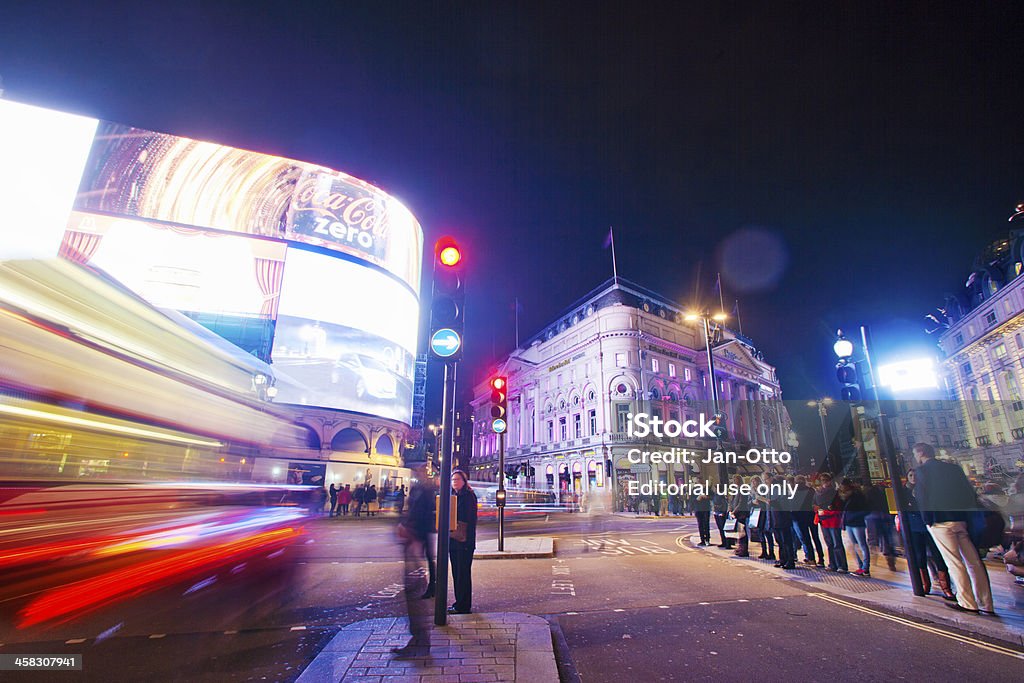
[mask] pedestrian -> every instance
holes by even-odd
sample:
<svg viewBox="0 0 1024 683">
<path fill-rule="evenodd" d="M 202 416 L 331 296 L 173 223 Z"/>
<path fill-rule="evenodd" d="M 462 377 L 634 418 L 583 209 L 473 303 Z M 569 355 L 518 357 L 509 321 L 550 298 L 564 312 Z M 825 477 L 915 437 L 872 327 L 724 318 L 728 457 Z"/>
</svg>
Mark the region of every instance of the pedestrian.
<svg viewBox="0 0 1024 683">
<path fill-rule="evenodd" d="M 344 489 L 339 491 L 339 499 L 340 513 L 347 517 L 349 513 L 349 507 L 352 500 L 352 492 L 350 488 L 350 484 L 345 484 Z"/>
<path fill-rule="evenodd" d="M 396 510 L 399 515 L 402 515 L 406 498 L 406 490 L 403 484 L 396 493 Z"/>
<path fill-rule="evenodd" d="M 733 476 L 733 482 L 738 491 L 731 497 L 729 508 L 730 513 L 737 521 L 738 544 L 734 554 L 740 557 L 749 557 L 749 535 L 748 520 L 750 512 L 750 500 L 748 495 L 743 494 L 739 490 L 743 483 L 742 476 L 738 474 Z"/>
<path fill-rule="evenodd" d="M 371 484 L 364 493 L 364 501 L 366 505 L 368 516 L 375 516 L 379 510 L 378 492 L 375 485 Z"/>
<path fill-rule="evenodd" d="M 825 566 L 825 558 L 820 538 L 818 534 L 818 526 L 814 520 L 815 516 L 814 503 L 815 491 L 807 484 L 806 477 L 799 475 L 795 478 L 794 511 L 794 522 L 799 535 L 804 554 L 804 563 L 810 565 Z"/>
<path fill-rule="evenodd" d="M 716 492 L 712 498 L 712 507 L 714 511 L 715 522 L 720 534 L 721 543 L 718 547 L 727 549 L 731 549 L 733 544 L 732 539 L 726 536 L 724 528 L 725 524 L 729 517 L 729 501 L 725 495 L 720 493 Z"/>
<path fill-rule="evenodd" d="M 866 529 L 868 510 L 867 500 L 860 488 L 850 478 L 844 478 L 841 482 L 839 488 L 839 495 L 843 502 L 842 523 L 854 547 L 854 554 L 859 566 L 852 574 L 862 577 L 870 577 L 870 568 L 871 558 Z"/>
<path fill-rule="evenodd" d="M 795 539 L 793 529 L 792 502 L 782 491 L 782 478 L 767 474 L 766 481 L 770 486 L 775 485 L 778 489 L 773 493 L 769 492 L 769 523 L 778 548 L 778 561 L 773 566 L 789 570 L 795 569 L 796 556 L 795 551 Z"/>
<path fill-rule="evenodd" d="M 429 603 L 424 603 L 421 598 L 433 593 L 434 577 L 433 567 L 428 564 L 428 578 L 425 589 L 422 567 L 434 522 L 433 508 L 434 493 L 429 484 L 419 483 L 414 485 L 408 513 L 401 520 L 397 528 L 397 533 L 403 548 L 404 568 L 404 590 L 411 640 L 402 648 L 393 648 L 392 652 L 401 657 L 420 657 L 429 655 L 430 639 L 430 614 Z M 422 482 L 428 481 L 422 464 L 412 469 Z"/>
<path fill-rule="evenodd" d="M 476 495 L 470 486 L 467 475 L 461 470 L 454 470 L 451 477 L 451 487 L 457 498 L 457 509 L 456 530 L 450 534 L 449 555 L 451 562 L 455 602 L 447 612 L 454 614 L 469 614 L 472 608 L 472 564 L 475 547 L 478 503 Z"/>
<path fill-rule="evenodd" d="M 824 472 L 820 477 L 820 484 L 815 495 L 814 502 L 815 511 L 825 539 L 825 544 L 828 549 L 828 570 L 840 573 L 847 573 L 849 569 L 842 534 L 842 513 L 843 503 L 834 485 L 832 476 Z"/>
<path fill-rule="evenodd" d="M 751 531 L 757 533 L 761 546 L 761 552 L 759 559 L 775 560 L 774 542 L 772 533 L 769 531 L 768 516 L 769 501 L 766 495 L 759 491 L 763 483 L 759 476 L 753 476 L 751 480 L 750 508 L 751 512 Z M 756 523 L 752 520 L 756 516 Z"/>
<path fill-rule="evenodd" d="M 911 548 L 918 566 L 924 592 L 929 594 L 932 584 L 929 566 L 935 574 L 935 581 L 943 598 L 952 601 L 957 600 L 951 589 L 948 569 L 923 520 L 915 492 L 916 482 L 916 471 L 912 469 L 907 472 L 908 493 L 907 498 L 907 514 L 909 523 Z"/>
<path fill-rule="evenodd" d="M 867 487 L 864 492 L 868 505 L 867 525 L 874 533 L 876 540 L 882 553 L 886 558 L 888 569 L 896 571 L 895 558 L 894 523 L 885 489 L 873 484 Z"/>
<path fill-rule="evenodd" d="M 710 532 L 710 520 L 712 505 L 710 496 L 706 493 L 694 497 L 693 507 L 697 521 L 700 540 L 698 546 L 705 546 L 710 545 L 711 541 Z"/>
<path fill-rule="evenodd" d="M 922 517 L 949 570 L 957 589 L 957 603 L 947 603 L 952 608 L 964 611 L 991 615 L 995 614 L 988 574 L 968 533 L 967 523 L 970 513 L 979 507 L 974 489 L 960 467 L 954 464 L 936 460 L 934 447 L 926 443 L 917 443 L 912 447 L 916 462 L 916 491 Z"/>
<path fill-rule="evenodd" d="M 360 484 L 356 488 L 353 494 L 354 510 L 353 517 L 359 518 L 365 501 L 365 492 L 366 490 L 364 485 Z"/>
<path fill-rule="evenodd" d="M 336 485 L 333 483 L 331 483 L 329 489 L 330 507 L 329 516 L 334 518 L 337 507 L 338 495 L 338 491 Z"/>
</svg>

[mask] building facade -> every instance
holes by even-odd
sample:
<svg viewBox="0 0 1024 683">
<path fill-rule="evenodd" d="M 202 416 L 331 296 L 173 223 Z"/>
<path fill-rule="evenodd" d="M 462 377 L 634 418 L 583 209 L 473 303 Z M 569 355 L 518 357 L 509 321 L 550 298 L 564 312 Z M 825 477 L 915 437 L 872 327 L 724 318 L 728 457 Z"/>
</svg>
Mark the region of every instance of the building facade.
<svg viewBox="0 0 1024 683">
<path fill-rule="evenodd" d="M 944 369 L 947 380 L 955 396 L 966 448 L 956 455 L 970 473 L 984 479 L 1007 479 L 1024 468 L 1024 286 L 1024 280 L 1021 276 L 1024 262 L 1024 231 L 1014 230 L 1007 237 L 994 242 L 977 259 L 964 287 L 954 295 L 947 297 L 940 323 L 944 328 L 938 341 L 944 355 Z"/>
<path fill-rule="evenodd" d="M 693 420 L 713 414 L 703 325 L 684 321 L 684 311 L 663 296 L 621 278 L 612 278 L 570 307 L 564 314 L 504 360 L 500 367 L 508 379 L 508 431 L 506 435 L 506 469 L 519 467 L 516 485 L 568 493 L 611 491 L 621 506 L 622 493 L 629 481 L 681 484 L 693 479 L 715 479 L 715 465 L 632 462 L 628 455 L 634 449 L 645 451 L 685 448 L 705 450 L 718 445 L 713 438 L 633 438 L 628 433 L 628 416 L 639 412 L 659 416 L 664 420 Z M 766 363 L 751 341 L 722 327 L 712 341 L 721 412 L 725 414 L 729 432 L 723 448 L 741 452 L 750 447 L 783 449 L 791 426 L 774 368 Z M 498 474 L 498 437 L 491 431 L 489 386 L 486 380 L 476 386 L 473 401 L 473 451 L 471 477 L 493 482 Z"/>
</svg>

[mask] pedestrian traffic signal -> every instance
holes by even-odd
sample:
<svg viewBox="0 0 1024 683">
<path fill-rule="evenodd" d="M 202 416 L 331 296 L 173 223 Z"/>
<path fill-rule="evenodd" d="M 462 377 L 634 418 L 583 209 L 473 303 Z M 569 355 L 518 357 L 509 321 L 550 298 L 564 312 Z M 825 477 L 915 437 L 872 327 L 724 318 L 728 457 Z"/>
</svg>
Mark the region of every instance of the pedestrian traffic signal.
<svg viewBox="0 0 1024 683">
<path fill-rule="evenodd" d="M 432 295 L 429 339 L 432 352 L 437 356 L 455 362 L 461 358 L 463 345 L 462 340 L 465 324 L 465 312 L 464 261 L 462 252 L 456 241 L 450 237 L 443 237 L 435 243 L 435 255 L 433 272 Z"/>
<path fill-rule="evenodd" d="M 497 376 L 490 379 L 491 397 L 491 406 L 492 430 L 497 433 L 502 433 L 506 431 L 507 427 L 507 378 L 503 376 Z"/>
<path fill-rule="evenodd" d="M 712 431 L 715 435 L 716 439 L 723 441 L 727 439 L 728 435 L 726 424 L 726 417 L 724 413 L 718 412 L 714 414 L 713 419 Z"/>
<path fill-rule="evenodd" d="M 839 361 L 836 367 L 837 371 L 837 378 L 842 386 L 840 394 L 841 399 L 845 401 L 857 402 L 861 400 L 861 394 L 860 381 L 855 364 L 849 362 L 844 359 Z"/>
</svg>

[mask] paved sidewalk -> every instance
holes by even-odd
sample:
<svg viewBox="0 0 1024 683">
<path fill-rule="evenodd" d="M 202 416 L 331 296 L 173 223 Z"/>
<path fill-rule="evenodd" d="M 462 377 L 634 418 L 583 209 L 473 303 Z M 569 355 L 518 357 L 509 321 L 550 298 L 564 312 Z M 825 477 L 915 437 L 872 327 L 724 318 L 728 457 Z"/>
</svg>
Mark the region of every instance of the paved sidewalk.
<svg viewBox="0 0 1024 683">
<path fill-rule="evenodd" d="M 491 559 L 508 559 L 554 557 L 554 545 L 552 537 L 506 537 L 504 541 L 504 551 L 498 553 L 497 546 L 497 538 L 491 539 L 478 540 L 478 544 L 474 553 L 474 560 Z"/>
<path fill-rule="evenodd" d="M 913 594 L 905 559 L 896 557 L 896 571 L 889 571 L 883 555 L 872 551 L 871 578 L 857 577 L 851 574 L 838 574 L 798 561 L 796 570 L 785 570 L 773 567 L 774 561 L 757 559 L 760 549 L 760 543 L 750 543 L 751 555 L 745 559 L 735 556 L 732 551 L 715 546 L 697 547 L 701 551 L 778 576 L 806 583 L 809 587 L 872 604 L 885 610 L 924 620 L 946 624 L 968 632 L 983 635 L 1024 647 L 1024 587 L 1014 585 L 1013 577 L 1000 566 L 992 562 L 987 563 L 997 617 L 961 613 L 945 606 L 946 602 L 938 593 L 938 588 L 933 584 L 933 594 L 919 598 Z M 854 558 L 852 546 L 846 545 L 847 559 Z M 695 548 L 700 536 L 694 535 L 689 538 Z"/>
<path fill-rule="evenodd" d="M 430 655 L 407 659 L 396 659 L 390 648 L 403 646 L 410 640 L 406 618 L 380 618 L 356 622 L 345 627 L 337 634 L 300 675 L 296 683 L 479 683 L 502 682 L 555 683 L 559 680 L 549 624 L 542 618 L 527 614 L 506 612 L 448 616 L 448 625 L 443 627 L 432 626 Z"/>
</svg>

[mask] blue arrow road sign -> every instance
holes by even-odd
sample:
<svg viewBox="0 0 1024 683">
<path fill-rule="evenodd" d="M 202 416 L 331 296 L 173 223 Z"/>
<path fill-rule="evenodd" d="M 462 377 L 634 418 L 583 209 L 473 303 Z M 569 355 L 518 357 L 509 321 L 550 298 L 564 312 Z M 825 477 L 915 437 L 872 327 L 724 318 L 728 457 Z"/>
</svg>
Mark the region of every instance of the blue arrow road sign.
<svg viewBox="0 0 1024 683">
<path fill-rule="evenodd" d="M 501 418 L 498 418 L 492 421 L 492 428 L 495 433 L 504 433 L 507 428 L 507 424 L 505 420 Z"/>
<path fill-rule="evenodd" d="M 430 347 L 434 354 L 440 357 L 445 358 L 451 357 L 458 351 L 461 346 L 461 338 L 455 331 L 449 328 L 443 328 L 435 332 L 430 339 Z"/>
</svg>

